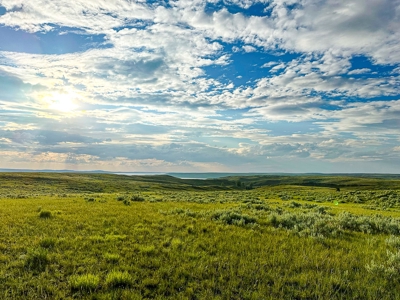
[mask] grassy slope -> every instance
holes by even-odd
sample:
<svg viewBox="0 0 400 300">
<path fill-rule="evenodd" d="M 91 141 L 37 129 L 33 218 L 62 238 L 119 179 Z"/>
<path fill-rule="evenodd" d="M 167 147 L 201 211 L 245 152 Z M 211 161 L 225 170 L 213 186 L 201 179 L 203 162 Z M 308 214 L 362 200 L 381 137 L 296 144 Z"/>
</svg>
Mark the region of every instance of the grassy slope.
<svg viewBox="0 0 400 300">
<path fill-rule="evenodd" d="M 288 185 L 267 186 L 249 191 L 234 189 L 236 177 L 218 181 L 184 181 L 167 176 L 135 177 L 100 174 L 14 174 L 0 174 L 0 299 L 140 299 L 144 298 L 201 299 L 399 299 L 399 277 L 385 270 L 389 268 L 387 250 L 395 252 L 396 247 L 386 241 L 389 234 L 370 231 L 361 224 L 341 230 L 339 235 L 321 234 L 326 227 L 331 230 L 344 224 L 339 217 L 341 212 L 348 210 L 360 218 L 378 213 L 386 218 L 400 216 L 396 194 L 387 195 L 380 191 L 384 180 L 352 179 L 369 185 L 371 191 L 353 191 L 350 185 L 339 193 L 330 188 L 304 186 L 302 176 Z M 327 220 L 323 227 L 317 227 L 315 232 L 297 229 L 288 223 L 297 214 Z M 324 177 L 318 183 L 332 183 L 343 182 L 343 177 Z M 367 267 L 373 261 L 383 266 L 368 273 Z M 127 201 L 137 193 L 144 198 L 143 202 Z M 115 274 L 125 274 L 119 283 L 111 280 Z M 40 213 L 51 212 L 51 218 L 40 218 Z M 94 275 L 95 280 L 90 285 L 88 274 Z M 316 213 L 322 206 L 328 213 Z M 272 222 L 273 216 L 277 217 L 276 225 Z M 266 179 L 252 178 L 249 182 Z M 125 205 L 116 198 L 127 200 Z M 380 206 L 390 200 L 391 205 Z M 278 178 L 280 184 L 284 183 L 283 178 Z"/>
</svg>

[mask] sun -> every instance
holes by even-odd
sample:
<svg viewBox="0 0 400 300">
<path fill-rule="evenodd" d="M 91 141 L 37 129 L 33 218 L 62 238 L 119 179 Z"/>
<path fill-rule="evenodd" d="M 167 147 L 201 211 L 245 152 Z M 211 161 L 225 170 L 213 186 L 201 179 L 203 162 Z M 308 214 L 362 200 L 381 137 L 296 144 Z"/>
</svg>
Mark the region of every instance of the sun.
<svg viewBox="0 0 400 300">
<path fill-rule="evenodd" d="M 71 93 L 63 93 L 55 92 L 48 95 L 43 98 L 49 109 L 64 112 L 70 112 L 75 110 L 78 106 L 75 101 L 77 100 L 77 96 L 75 94 Z"/>
</svg>

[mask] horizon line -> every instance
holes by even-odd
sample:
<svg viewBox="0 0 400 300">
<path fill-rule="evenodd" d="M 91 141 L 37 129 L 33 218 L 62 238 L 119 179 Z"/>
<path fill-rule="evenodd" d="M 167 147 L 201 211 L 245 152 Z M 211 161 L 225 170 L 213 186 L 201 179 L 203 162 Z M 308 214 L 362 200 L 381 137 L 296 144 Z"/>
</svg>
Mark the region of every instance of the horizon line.
<svg viewBox="0 0 400 300">
<path fill-rule="evenodd" d="M 320 172 L 217 172 L 213 171 L 207 172 L 187 172 L 165 171 L 148 171 L 150 172 L 142 171 L 117 171 L 95 170 L 83 170 L 61 169 L 24 169 L 4 168 L 0 168 L 0 173 L 15 172 L 27 172 L 25 173 L 34 172 L 51 172 L 58 173 L 56 172 L 69 173 L 98 173 L 121 174 L 133 173 L 154 174 L 216 174 L 277 174 L 312 174 L 331 175 L 338 174 L 336 175 L 347 174 L 357 174 L 380 175 L 400 175 L 400 173 L 394 173 L 360 172 L 349 173 L 347 172 L 334 172 L 330 173 Z"/>
</svg>

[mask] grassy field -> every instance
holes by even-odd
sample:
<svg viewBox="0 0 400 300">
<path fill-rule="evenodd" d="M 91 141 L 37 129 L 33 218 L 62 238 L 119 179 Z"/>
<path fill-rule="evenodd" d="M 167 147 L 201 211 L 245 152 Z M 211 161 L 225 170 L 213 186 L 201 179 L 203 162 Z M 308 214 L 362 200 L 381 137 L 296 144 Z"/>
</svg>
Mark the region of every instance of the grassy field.
<svg viewBox="0 0 400 300">
<path fill-rule="evenodd" d="M 211 180 L 183 180 L 168 176 L 135 177 L 101 174 L 0 173 L 0 299 L 400 299 L 400 181 L 397 177 L 361 176 L 270 176 L 236 177 Z"/>
</svg>

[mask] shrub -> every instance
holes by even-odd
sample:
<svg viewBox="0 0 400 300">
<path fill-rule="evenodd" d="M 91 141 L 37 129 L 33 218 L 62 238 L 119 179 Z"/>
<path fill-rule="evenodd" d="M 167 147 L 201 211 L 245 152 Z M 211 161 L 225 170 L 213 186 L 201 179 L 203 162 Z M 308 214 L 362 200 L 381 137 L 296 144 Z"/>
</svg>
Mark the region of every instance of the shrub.
<svg viewBox="0 0 400 300">
<path fill-rule="evenodd" d="M 107 275 L 105 282 L 106 286 L 110 288 L 123 288 L 128 287 L 132 285 L 132 278 L 128 272 L 112 271 Z"/>
<path fill-rule="evenodd" d="M 336 224 L 335 220 L 332 216 L 319 214 L 314 212 L 300 213 L 298 212 L 294 213 L 286 212 L 281 215 L 276 214 L 272 214 L 269 219 L 269 222 L 272 226 L 287 229 L 297 233 L 301 235 L 307 235 L 316 237 L 329 236 L 336 236 L 342 232 L 340 228 Z"/>
<path fill-rule="evenodd" d="M 70 277 L 70 285 L 72 290 L 76 291 L 87 292 L 91 292 L 95 291 L 98 287 L 100 282 L 100 280 L 99 276 L 91 274 L 86 274 L 82 275 L 75 275 Z"/>
<path fill-rule="evenodd" d="M 326 211 L 330 208 L 322 206 L 317 206 L 317 204 L 315 208 L 314 206 L 314 211 L 320 214 L 326 214 Z"/>
<path fill-rule="evenodd" d="M 39 213 L 39 218 L 46 219 L 47 219 L 52 217 L 52 215 L 51 211 L 43 210 L 42 209 Z"/>
<path fill-rule="evenodd" d="M 232 211 L 217 211 L 212 214 L 212 219 L 215 220 L 220 221 L 226 224 L 233 225 L 231 224 L 238 225 L 244 225 L 251 224 L 256 222 L 256 219 L 247 215 Z"/>
<path fill-rule="evenodd" d="M 145 199 L 139 195 L 134 195 L 131 197 L 131 201 L 137 202 L 141 202 L 145 201 Z"/>
<path fill-rule="evenodd" d="M 298 208 L 302 206 L 300 203 L 293 201 L 291 203 L 290 201 L 289 207 L 292 208 Z"/>
<path fill-rule="evenodd" d="M 271 209 L 268 205 L 264 204 L 256 204 L 252 206 L 254 207 L 253 208 L 257 210 L 261 210 L 270 211 Z"/>
<path fill-rule="evenodd" d="M 338 221 L 338 225 L 343 229 L 371 233 L 375 234 L 380 233 L 393 234 L 398 235 L 400 232 L 400 219 L 396 218 L 388 217 L 384 217 L 380 215 L 370 216 L 358 216 L 351 214 L 347 212 L 343 212 L 337 216 Z"/>
</svg>

